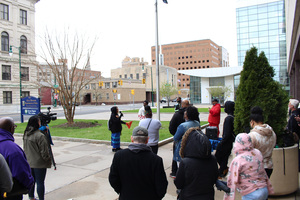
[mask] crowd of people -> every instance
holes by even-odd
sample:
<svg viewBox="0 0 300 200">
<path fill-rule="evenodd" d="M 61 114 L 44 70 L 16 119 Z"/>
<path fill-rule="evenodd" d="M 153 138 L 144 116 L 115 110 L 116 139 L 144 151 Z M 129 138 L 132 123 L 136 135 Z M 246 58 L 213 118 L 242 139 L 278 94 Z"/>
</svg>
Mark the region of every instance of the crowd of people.
<svg viewBox="0 0 300 200">
<path fill-rule="evenodd" d="M 215 186 L 220 190 L 224 190 L 224 200 L 235 199 L 235 192 L 238 191 L 242 196 L 242 200 L 248 200 L 252 199 L 263 200 L 267 199 L 269 194 L 274 193 L 270 180 L 273 171 L 272 152 L 276 142 L 276 135 L 270 125 L 264 123 L 263 110 L 257 106 L 251 107 L 249 120 L 251 129 L 249 133 L 234 133 L 234 118 L 235 104 L 232 100 L 225 102 L 224 110 L 227 115 L 224 120 L 223 125 L 222 139 L 219 141 L 214 153 L 213 141 L 202 132 L 200 122 L 198 108 L 189 104 L 189 101 L 180 98 L 174 114 L 169 123 L 169 131 L 174 140 L 172 166 L 170 176 L 174 180 L 179 200 L 208 199 L 215 199 Z M 111 140 L 112 150 L 115 154 L 111 165 L 108 179 L 111 186 L 119 196 L 119 199 L 145 199 L 158 200 L 163 198 L 167 191 L 168 182 L 162 158 L 158 154 L 159 132 L 162 126 L 161 122 L 153 117 L 152 109 L 145 100 L 143 106 L 139 111 L 138 117 L 140 121 L 138 126 L 133 129 L 130 144 L 126 149 L 120 149 L 120 140 L 122 129 L 122 124 L 126 124 L 129 128 L 128 122 L 121 121 L 123 115 L 115 105 L 111 109 L 111 115 L 108 121 L 108 128 L 111 132 Z M 23 194 L 28 194 L 29 200 L 35 200 L 35 185 L 38 199 L 43 200 L 45 195 L 45 180 L 48 168 L 54 164 L 49 147 L 52 142 L 42 130 L 41 120 L 37 114 L 29 118 L 23 137 L 23 149 L 14 142 L 14 133 L 17 126 L 12 118 L 8 117 L 0 118 L 0 199 L 15 200 L 23 200 Z M 288 107 L 290 112 L 287 126 L 288 130 L 300 136 L 300 116 L 299 101 L 295 99 L 290 99 Z M 217 99 L 212 100 L 213 107 L 209 110 L 208 125 L 219 128 L 221 107 Z M 236 155 L 229 164 L 229 158 L 232 153 Z"/>
</svg>

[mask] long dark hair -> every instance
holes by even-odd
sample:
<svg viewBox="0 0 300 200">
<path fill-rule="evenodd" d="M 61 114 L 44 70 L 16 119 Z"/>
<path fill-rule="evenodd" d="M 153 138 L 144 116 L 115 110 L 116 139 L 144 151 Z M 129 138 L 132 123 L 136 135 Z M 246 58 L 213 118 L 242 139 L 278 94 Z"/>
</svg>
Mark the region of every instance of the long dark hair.
<svg viewBox="0 0 300 200">
<path fill-rule="evenodd" d="M 30 117 L 28 121 L 28 123 L 24 132 L 24 133 L 28 131 L 34 131 L 38 130 L 40 126 L 39 123 L 40 120 L 38 116 L 37 115 L 33 115 L 35 116 Z"/>
</svg>

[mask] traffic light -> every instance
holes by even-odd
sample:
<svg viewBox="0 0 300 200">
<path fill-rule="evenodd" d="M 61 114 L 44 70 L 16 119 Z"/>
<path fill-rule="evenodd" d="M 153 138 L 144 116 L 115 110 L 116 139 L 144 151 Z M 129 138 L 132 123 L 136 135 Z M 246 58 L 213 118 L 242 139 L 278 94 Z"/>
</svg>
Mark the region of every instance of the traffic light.
<svg viewBox="0 0 300 200">
<path fill-rule="evenodd" d="M 145 78 L 142 79 L 142 84 L 145 84 Z"/>
<path fill-rule="evenodd" d="M 178 92 L 179 96 L 181 93 L 180 89 Z"/>
<path fill-rule="evenodd" d="M 123 85 L 123 81 L 122 80 L 118 80 L 118 85 Z"/>
<path fill-rule="evenodd" d="M 102 87 L 103 85 L 103 81 L 99 81 L 99 87 Z"/>
<path fill-rule="evenodd" d="M 113 93 L 117 93 L 117 90 L 115 89 L 113 89 Z"/>
<path fill-rule="evenodd" d="M 135 90 L 133 88 L 131 91 L 132 96 L 133 95 L 135 94 Z"/>
</svg>

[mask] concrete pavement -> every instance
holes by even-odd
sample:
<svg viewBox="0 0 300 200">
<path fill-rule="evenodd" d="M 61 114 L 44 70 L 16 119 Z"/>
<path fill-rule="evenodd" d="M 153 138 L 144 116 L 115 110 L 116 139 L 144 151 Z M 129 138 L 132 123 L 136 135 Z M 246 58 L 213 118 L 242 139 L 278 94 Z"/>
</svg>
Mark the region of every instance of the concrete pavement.
<svg viewBox="0 0 300 200">
<path fill-rule="evenodd" d="M 70 199 L 79 200 L 89 199 L 94 200 L 108 200 L 117 199 L 118 196 L 110 186 L 108 180 L 109 169 L 114 153 L 111 152 L 111 147 L 108 142 L 95 141 L 91 140 L 72 140 L 54 137 L 54 143 L 53 150 L 57 166 L 57 170 L 49 169 L 47 173 L 46 182 L 46 199 L 51 200 L 66 200 Z M 168 176 L 171 168 L 172 152 L 172 144 L 170 143 L 159 147 L 158 155 L 163 158 L 165 170 L 168 177 L 168 191 L 163 200 L 176 200 L 176 189 L 173 183 L 173 179 Z M 111 113 L 107 113 L 83 115 L 74 118 L 87 119 L 108 119 Z M 280 199 L 284 200 L 299 199 L 299 190 L 297 194 L 293 194 L 285 197 L 273 198 L 268 199 Z M 124 120 L 137 120 L 137 114 L 128 113 L 124 113 Z M 173 115 L 171 114 L 161 113 L 161 121 L 169 121 Z M 215 198 L 216 200 L 223 199 L 223 192 L 221 192 L 216 190 Z M 201 121 L 207 121 L 208 113 L 201 113 L 200 116 Z M 15 135 L 16 141 L 22 148 L 22 137 Z M 122 143 L 122 148 L 126 148 L 129 143 Z M 223 120 L 226 115 L 222 113 L 221 118 L 221 123 Z M 241 199 L 238 194 L 236 199 Z M 24 196 L 24 199 L 27 200 L 28 198 Z"/>
</svg>

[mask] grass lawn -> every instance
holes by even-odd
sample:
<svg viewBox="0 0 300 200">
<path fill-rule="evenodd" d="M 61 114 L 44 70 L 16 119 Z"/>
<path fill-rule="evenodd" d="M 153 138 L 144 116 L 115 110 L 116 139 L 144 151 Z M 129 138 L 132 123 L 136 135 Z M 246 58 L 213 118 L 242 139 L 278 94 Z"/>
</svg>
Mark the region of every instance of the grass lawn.
<svg viewBox="0 0 300 200">
<path fill-rule="evenodd" d="M 162 108 L 160 109 L 160 113 L 174 113 L 174 107 L 170 108 Z M 138 113 L 139 109 L 134 109 L 136 110 L 127 110 L 121 112 L 125 113 Z M 208 108 L 198 108 L 198 111 L 201 112 L 207 112 L 208 114 Z M 156 108 L 152 108 L 152 112 L 155 113 L 157 112 L 157 109 Z M 224 108 L 221 108 L 221 112 L 224 112 Z"/>
<path fill-rule="evenodd" d="M 111 136 L 111 132 L 108 130 L 107 125 L 107 120 L 73 120 L 76 122 L 87 122 L 98 123 L 101 125 L 87 128 L 69 127 L 62 128 L 56 127 L 55 126 L 63 124 L 67 122 L 65 119 L 58 119 L 54 121 L 51 121 L 49 125 L 52 137 L 53 136 L 67 137 L 76 138 L 82 138 L 100 140 L 105 140 L 110 141 Z M 122 135 L 121 136 L 121 141 L 124 142 L 130 142 L 130 137 L 132 133 L 133 128 L 137 126 L 138 126 L 139 121 L 133 121 L 132 125 L 130 129 L 128 129 L 126 125 L 123 125 Z M 163 140 L 172 136 L 169 132 L 168 128 L 169 126 L 169 121 L 162 121 L 162 127 L 160 130 L 160 140 Z M 17 133 L 24 133 L 24 131 L 27 125 L 27 123 L 17 123 L 18 126 L 15 131 Z M 201 122 L 201 125 L 206 124 L 208 123 L 206 122 Z"/>
</svg>

